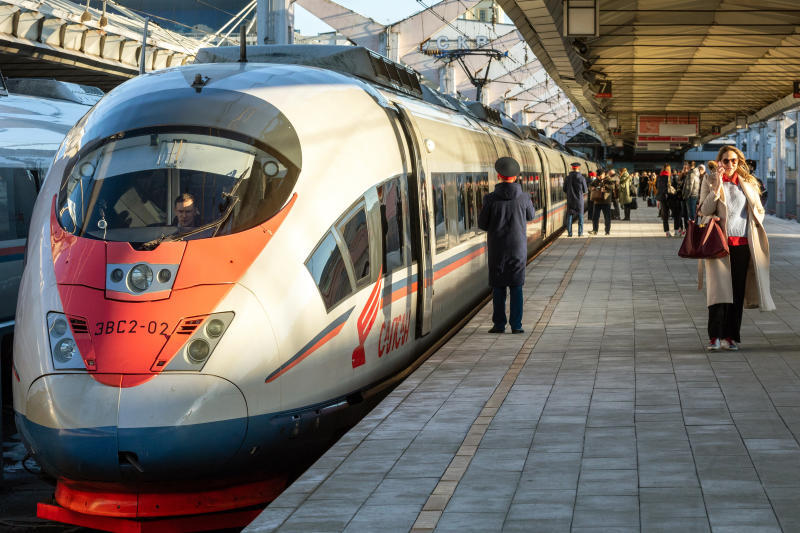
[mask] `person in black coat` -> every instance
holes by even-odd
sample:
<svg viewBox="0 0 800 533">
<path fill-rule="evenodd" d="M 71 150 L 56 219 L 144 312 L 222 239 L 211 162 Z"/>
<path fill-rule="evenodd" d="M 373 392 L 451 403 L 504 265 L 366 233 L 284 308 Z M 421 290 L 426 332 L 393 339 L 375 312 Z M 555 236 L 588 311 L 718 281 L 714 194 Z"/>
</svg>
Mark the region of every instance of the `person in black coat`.
<svg viewBox="0 0 800 533">
<path fill-rule="evenodd" d="M 591 195 L 587 199 L 587 220 L 590 221 L 593 219 L 594 205 L 591 199 Z M 587 191 L 591 188 L 592 184 L 597 178 L 597 173 L 594 171 L 589 171 L 588 176 L 586 179 L 586 183 Z"/>
<path fill-rule="evenodd" d="M 524 333 L 522 326 L 522 287 L 524 283 L 527 254 L 527 222 L 532 221 L 534 217 L 534 208 L 530 198 L 515 181 L 520 172 L 519 164 L 512 157 L 502 157 L 494 164 L 500 181 L 496 186 L 495 190 L 484 197 L 483 204 L 478 220 L 478 227 L 487 232 L 489 283 L 493 290 L 493 326 L 488 332 L 493 333 L 503 333 L 507 322 L 505 312 L 506 288 L 510 289 L 510 311 L 509 322 L 513 333 Z"/>
<path fill-rule="evenodd" d="M 581 164 L 576 162 L 571 164 L 572 170 L 567 176 L 563 185 L 563 190 L 566 194 L 567 208 L 567 224 L 568 236 L 572 238 L 572 228 L 573 218 L 577 217 L 578 223 L 578 237 L 582 236 L 583 232 L 583 223 L 584 195 L 588 192 L 587 181 L 585 176 L 577 170 Z"/>
</svg>

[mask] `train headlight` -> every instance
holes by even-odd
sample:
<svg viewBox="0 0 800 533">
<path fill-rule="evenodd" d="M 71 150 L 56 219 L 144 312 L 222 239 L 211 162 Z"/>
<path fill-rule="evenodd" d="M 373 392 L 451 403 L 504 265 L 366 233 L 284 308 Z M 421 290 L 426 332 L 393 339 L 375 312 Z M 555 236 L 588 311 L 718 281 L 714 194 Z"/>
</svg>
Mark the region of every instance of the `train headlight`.
<svg viewBox="0 0 800 533">
<path fill-rule="evenodd" d="M 161 368 L 165 371 L 200 371 L 210 359 L 234 319 L 234 312 L 229 311 L 200 316 L 186 317 L 178 324 L 177 331 L 182 332 L 192 331 L 190 336 L 177 352 L 165 353 L 159 356 L 155 364 L 155 369 Z"/>
<path fill-rule="evenodd" d="M 206 360 L 210 353 L 210 347 L 207 341 L 201 338 L 196 338 L 189 343 L 187 350 L 187 355 L 190 360 L 195 363 L 201 363 Z"/>
<path fill-rule="evenodd" d="M 70 338 L 59 340 L 53 351 L 53 355 L 56 361 L 62 363 L 67 363 L 71 361 L 76 351 L 76 345 L 74 340 Z"/>
<path fill-rule="evenodd" d="M 63 313 L 55 312 L 51 312 L 47 314 L 47 322 L 49 337 L 51 354 L 53 365 L 56 370 L 86 370 L 84 362 L 74 337 L 75 333 L 70 328 L 66 317 Z M 86 327 L 85 321 L 79 317 L 72 317 L 73 328 L 77 327 L 77 334 L 83 333 Z"/>
<path fill-rule="evenodd" d="M 138 264 L 132 268 L 128 276 L 128 281 L 130 289 L 136 292 L 143 292 L 149 288 L 153 281 L 153 272 L 151 268 L 144 264 Z"/>
<path fill-rule="evenodd" d="M 124 276 L 124 275 L 123 271 L 119 268 L 117 268 L 112 271 L 110 276 L 112 281 L 116 283 L 117 283 L 121 282 Z"/>
<path fill-rule="evenodd" d="M 66 321 L 62 318 L 58 318 L 53 321 L 50 330 L 54 336 L 58 337 L 62 337 L 66 333 L 67 329 L 67 325 Z"/>
<path fill-rule="evenodd" d="M 214 318 L 214 319 L 209 320 L 205 328 L 208 336 L 212 338 L 218 338 L 223 332 L 225 328 L 225 324 L 222 320 Z"/>
</svg>

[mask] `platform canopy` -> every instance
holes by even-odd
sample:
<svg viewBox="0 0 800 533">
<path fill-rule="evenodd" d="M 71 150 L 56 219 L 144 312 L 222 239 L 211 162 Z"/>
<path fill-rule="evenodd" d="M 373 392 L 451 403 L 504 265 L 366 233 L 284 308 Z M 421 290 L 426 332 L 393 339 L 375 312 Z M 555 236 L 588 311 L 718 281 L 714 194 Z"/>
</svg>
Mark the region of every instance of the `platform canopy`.
<svg viewBox="0 0 800 533">
<path fill-rule="evenodd" d="M 798 107 L 800 98 L 794 98 L 794 82 L 800 80 L 800 2 L 793 0 L 571 0 L 498 0 L 499 5 L 508 14 L 547 72 L 564 91 L 595 131 L 609 144 L 622 142 L 638 151 L 680 150 Z M 597 4 L 598 35 L 565 36 L 565 5 L 580 6 Z"/>
<path fill-rule="evenodd" d="M 140 73 L 141 51 L 145 22 L 143 17 L 113 2 L 72 2 L 65 0 L 0 0 L 0 69 L 4 76 L 11 78 L 50 78 L 98 87 L 107 91 Z M 144 70 L 150 71 L 189 63 L 202 45 L 200 41 L 164 29 L 150 21 L 148 31 Z"/>
</svg>

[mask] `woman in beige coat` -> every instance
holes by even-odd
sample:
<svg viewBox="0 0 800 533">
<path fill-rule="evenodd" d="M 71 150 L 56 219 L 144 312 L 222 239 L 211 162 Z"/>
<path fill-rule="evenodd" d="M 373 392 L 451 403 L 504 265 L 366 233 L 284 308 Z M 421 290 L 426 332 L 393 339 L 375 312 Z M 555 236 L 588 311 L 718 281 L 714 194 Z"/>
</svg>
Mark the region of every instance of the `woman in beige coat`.
<svg viewBox="0 0 800 533">
<path fill-rule="evenodd" d="M 726 230 L 730 252 L 728 256 L 718 259 L 704 259 L 707 302 L 709 311 L 708 332 L 710 340 L 707 349 L 712 350 L 726 349 L 733 350 L 738 349 L 743 308 L 760 308 L 763 312 L 776 309 L 771 296 L 769 271 L 770 263 L 769 245 L 763 223 L 765 212 L 760 200 L 758 182 L 749 172 L 744 156 L 740 150 L 733 146 L 723 146 L 716 157 L 717 171 L 710 174 L 703 182 L 699 198 L 698 213 L 706 224 L 714 216 Z"/>
</svg>

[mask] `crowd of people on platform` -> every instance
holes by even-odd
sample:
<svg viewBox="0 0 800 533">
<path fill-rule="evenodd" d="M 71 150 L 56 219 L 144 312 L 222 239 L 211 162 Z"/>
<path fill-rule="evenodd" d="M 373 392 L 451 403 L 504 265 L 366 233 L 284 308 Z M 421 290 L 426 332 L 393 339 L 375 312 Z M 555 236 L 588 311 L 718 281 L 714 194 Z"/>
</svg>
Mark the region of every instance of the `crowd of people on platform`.
<svg viewBox="0 0 800 533">
<path fill-rule="evenodd" d="M 567 234 L 572 238 L 574 221 L 578 221 L 578 237 L 583 235 L 584 210 L 593 227 L 588 233 L 595 236 L 598 232 L 600 215 L 603 215 L 605 235 L 610 235 L 612 220 L 630 221 L 631 210 L 637 209 L 639 204 L 637 198 L 649 207 L 657 207 L 657 214 L 662 220 L 664 232 L 667 237 L 685 236 L 689 221 L 696 219 L 701 187 L 706 178 L 717 171 L 716 162 L 712 161 L 705 164 L 698 164 L 694 161 L 686 161 L 680 170 L 666 163 L 660 170 L 636 171 L 630 174 L 627 168 L 592 171 L 585 177 L 579 170 L 579 166 L 576 162 L 564 182 L 563 189 L 567 197 Z M 762 181 L 758 180 L 761 193 L 762 204 L 766 206 L 767 192 Z M 588 192 L 585 205 L 584 197 Z"/>
</svg>

